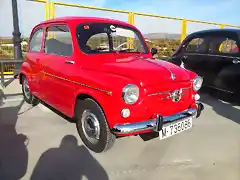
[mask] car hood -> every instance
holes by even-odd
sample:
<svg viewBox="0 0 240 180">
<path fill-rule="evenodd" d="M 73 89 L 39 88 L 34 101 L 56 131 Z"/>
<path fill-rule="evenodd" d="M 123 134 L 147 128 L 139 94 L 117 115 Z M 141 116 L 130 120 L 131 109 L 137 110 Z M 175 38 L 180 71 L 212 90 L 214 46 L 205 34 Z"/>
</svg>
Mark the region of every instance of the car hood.
<svg viewBox="0 0 240 180">
<path fill-rule="evenodd" d="M 136 56 L 134 57 L 115 58 L 115 59 L 110 61 L 109 59 L 100 65 L 92 67 L 91 65 L 91 68 L 96 70 L 119 75 L 127 77 L 141 81 L 143 86 L 147 86 L 156 85 L 167 81 L 176 82 L 182 81 L 186 81 L 190 80 L 191 77 L 189 72 L 188 72 L 184 69 L 178 66 L 168 62 L 151 58 L 144 57 L 140 56 L 138 57 Z"/>
</svg>

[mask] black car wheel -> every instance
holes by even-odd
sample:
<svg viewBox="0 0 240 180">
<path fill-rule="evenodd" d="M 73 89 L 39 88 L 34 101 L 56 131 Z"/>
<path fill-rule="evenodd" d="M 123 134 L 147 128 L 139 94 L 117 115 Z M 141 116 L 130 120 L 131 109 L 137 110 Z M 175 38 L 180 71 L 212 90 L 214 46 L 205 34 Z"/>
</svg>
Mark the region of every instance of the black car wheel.
<svg viewBox="0 0 240 180">
<path fill-rule="evenodd" d="M 76 124 L 78 132 L 84 144 L 91 150 L 97 153 L 100 153 L 109 150 L 113 145 L 115 141 L 116 137 L 114 134 L 112 134 L 109 128 L 104 114 L 103 111 L 99 105 L 93 100 L 89 98 L 88 98 L 84 100 L 79 100 L 77 101 L 76 110 Z"/>
<path fill-rule="evenodd" d="M 22 91 L 24 99 L 27 103 L 32 104 L 34 106 L 38 104 L 39 103 L 39 99 L 32 95 L 30 91 L 29 84 L 27 79 L 23 74 L 21 81 L 22 79 Z"/>
</svg>

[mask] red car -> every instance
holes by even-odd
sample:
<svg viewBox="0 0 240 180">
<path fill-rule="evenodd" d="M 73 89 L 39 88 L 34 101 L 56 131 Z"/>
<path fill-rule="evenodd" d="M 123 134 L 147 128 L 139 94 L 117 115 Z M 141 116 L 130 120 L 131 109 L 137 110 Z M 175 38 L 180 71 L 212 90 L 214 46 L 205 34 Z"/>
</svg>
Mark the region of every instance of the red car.
<svg viewBox="0 0 240 180">
<path fill-rule="evenodd" d="M 135 27 L 127 23 L 111 19 L 88 17 L 64 17 L 42 22 L 34 27 L 31 34 L 25 61 L 21 67 L 19 78 L 25 101 L 33 105 L 37 105 L 41 101 L 61 112 L 69 118 L 75 121 L 78 132 L 84 144 L 93 151 L 99 153 L 110 149 L 114 143 L 116 137 L 154 133 L 159 133 L 159 138 L 163 139 L 179 133 L 192 127 L 192 118 L 198 118 L 204 106 L 198 101 L 200 97 L 197 92 L 201 87 L 203 79 L 195 73 L 168 62 L 154 59 L 153 55 L 157 53 L 156 49 L 149 49 L 140 31 Z"/>
</svg>

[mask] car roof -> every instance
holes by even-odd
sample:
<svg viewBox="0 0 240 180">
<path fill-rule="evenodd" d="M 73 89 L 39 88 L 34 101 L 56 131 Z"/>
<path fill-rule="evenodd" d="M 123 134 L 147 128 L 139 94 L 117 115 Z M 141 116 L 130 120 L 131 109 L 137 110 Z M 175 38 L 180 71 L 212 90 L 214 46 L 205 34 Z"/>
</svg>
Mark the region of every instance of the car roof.
<svg viewBox="0 0 240 180">
<path fill-rule="evenodd" d="M 223 32 L 230 33 L 228 32 L 240 33 L 240 29 L 234 28 L 226 28 L 222 29 L 212 29 L 202 30 L 191 33 L 191 35 L 201 34 L 210 33 L 219 32 Z"/>
<path fill-rule="evenodd" d="M 123 21 L 107 18 L 96 17 L 80 16 L 65 16 L 63 17 L 59 17 L 48 20 L 43 21 L 38 25 L 42 24 L 51 23 L 61 22 L 70 23 L 75 22 L 73 23 L 95 22 L 100 22 L 111 23 L 115 24 L 113 23 L 124 25 L 131 26 L 130 24 Z"/>
</svg>

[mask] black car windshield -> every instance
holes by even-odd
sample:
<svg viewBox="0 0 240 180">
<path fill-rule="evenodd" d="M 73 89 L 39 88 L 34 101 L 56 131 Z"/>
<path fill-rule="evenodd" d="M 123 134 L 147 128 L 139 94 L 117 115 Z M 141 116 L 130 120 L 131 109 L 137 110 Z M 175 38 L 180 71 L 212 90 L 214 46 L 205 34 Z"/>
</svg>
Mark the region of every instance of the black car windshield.
<svg viewBox="0 0 240 180">
<path fill-rule="evenodd" d="M 77 36 L 80 49 L 85 53 L 90 54 L 98 54 L 118 52 L 133 53 L 144 53 L 144 54 L 148 53 L 148 49 L 142 37 L 138 31 L 133 28 L 126 26 L 121 25 L 119 24 L 97 23 L 89 23 L 87 24 L 82 24 L 77 27 Z"/>
</svg>

